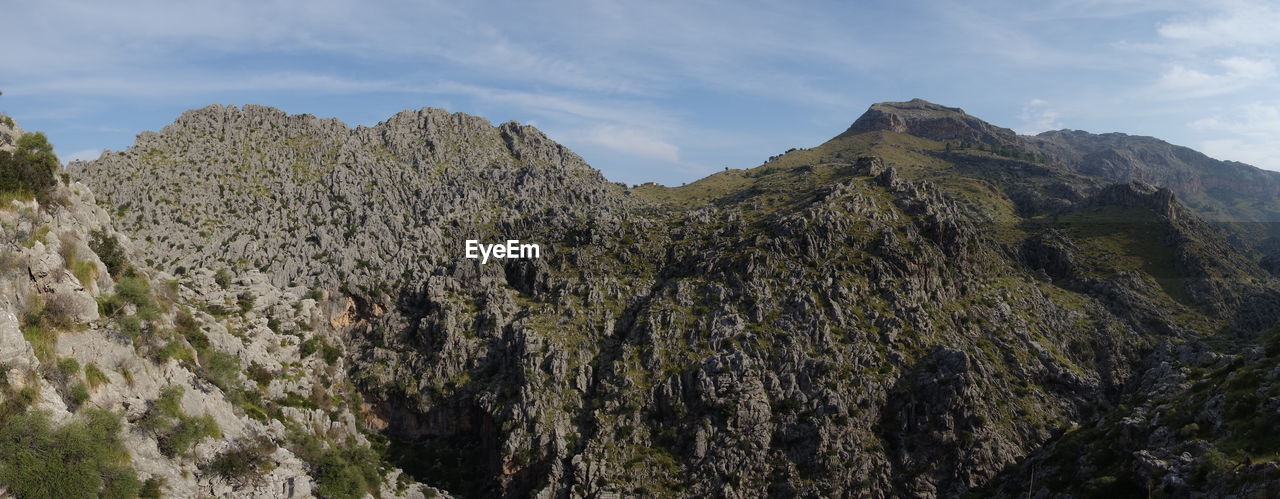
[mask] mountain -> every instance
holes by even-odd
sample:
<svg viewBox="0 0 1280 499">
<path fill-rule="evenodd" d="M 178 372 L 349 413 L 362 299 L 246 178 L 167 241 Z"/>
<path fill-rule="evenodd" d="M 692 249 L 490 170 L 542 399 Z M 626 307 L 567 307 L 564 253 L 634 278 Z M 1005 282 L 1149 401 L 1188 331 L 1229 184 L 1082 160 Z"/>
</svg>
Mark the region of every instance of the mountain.
<svg viewBox="0 0 1280 499">
<path fill-rule="evenodd" d="M 381 456 L 418 482 L 464 496 L 934 496 L 1051 494 L 1106 495 L 1162 490 L 1171 495 L 1258 493 L 1280 490 L 1268 441 L 1240 444 L 1274 421 L 1266 406 L 1275 375 L 1262 369 L 1280 312 L 1280 283 L 1263 269 L 1258 239 L 1236 226 L 1211 224 L 1178 191 L 1206 183 L 1168 186 L 1115 172 L 1158 171 L 1167 166 L 1136 152 L 1130 169 L 1093 169 L 1088 146 L 1125 152 L 1135 144 L 1020 136 L 951 108 L 919 101 L 876 104 L 849 129 L 820 146 L 788 152 L 753 168 L 727 170 L 681 187 L 616 185 L 532 127 L 430 109 L 402 112 L 370 128 L 255 106 L 195 109 L 126 150 L 69 167 L 133 243 L 142 267 L 177 276 L 243 276 L 305 295 L 328 313 L 330 377 L 346 376 L 360 403 L 316 403 L 321 412 L 347 408 L 369 441 L 387 441 Z M 482 262 L 464 257 L 466 240 L 537 242 L 542 257 Z M 1199 430 L 1170 429 L 1160 414 L 1173 410 L 1202 423 Z M 1223 175 L 1210 162 L 1184 161 L 1201 176 Z M 290 404 L 288 394 L 264 393 L 264 404 Z M 1230 406 L 1205 388 L 1228 386 Z M 1106 446 L 1122 434 L 1123 453 Z M 1087 461 L 1069 467 L 1074 450 Z"/>
<path fill-rule="evenodd" d="M 1152 137 L 1133 136 L 1120 133 L 1094 134 L 1077 130 L 1048 131 L 1034 136 L 1017 135 L 1011 130 L 991 125 L 956 108 L 942 106 L 918 99 L 905 102 L 886 102 L 873 105 L 841 136 L 851 136 L 870 132 L 885 131 L 954 144 L 954 148 L 980 147 L 1005 157 L 1035 157 L 1045 163 L 1087 176 L 1090 181 L 1108 184 L 1137 181 L 1170 189 L 1186 205 L 1201 218 L 1220 225 L 1233 225 L 1233 232 L 1246 247 L 1271 253 L 1280 250 L 1280 195 L 1280 172 L 1268 171 L 1237 162 L 1216 160 L 1189 148 L 1174 145 Z"/>
</svg>

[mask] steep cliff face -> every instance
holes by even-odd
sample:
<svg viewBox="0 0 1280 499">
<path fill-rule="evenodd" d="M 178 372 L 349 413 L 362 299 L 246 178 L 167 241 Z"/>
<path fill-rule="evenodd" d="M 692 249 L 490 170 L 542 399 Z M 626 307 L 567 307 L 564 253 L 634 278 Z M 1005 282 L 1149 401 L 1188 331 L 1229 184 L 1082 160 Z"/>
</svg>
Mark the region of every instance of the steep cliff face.
<svg viewBox="0 0 1280 499">
<path fill-rule="evenodd" d="M 1247 343 L 1277 319 L 1277 284 L 1169 191 L 1140 184 L 1119 186 L 1046 157 L 1021 138 L 950 108 L 917 101 L 876 105 L 848 131 L 822 146 L 788 153 L 751 170 L 729 170 L 680 188 L 621 188 L 534 129 L 432 110 L 402 113 L 374 127 L 349 129 L 339 123 L 252 106 L 196 110 L 131 148 L 73 168 L 125 222 L 145 257 L 161 269 L 257 268 L 279 286 L 294 281 L 327 289 L 342 366 L 361 395 L 359 424 L 390 437 L 389 457 L 420 481 L 468 496 L 693 495 L 958 496 L 987 485 L 1003 471 L 1035 458 L 1074 425 L 1107 426 L 1123 400 L 1148 400 L 1160 353 L 1215 337 Z M 463 257 L 463 240 L 502 241 L 511 238 L 542 244 L 543 257 L 484 263 Z"/>
</svg>

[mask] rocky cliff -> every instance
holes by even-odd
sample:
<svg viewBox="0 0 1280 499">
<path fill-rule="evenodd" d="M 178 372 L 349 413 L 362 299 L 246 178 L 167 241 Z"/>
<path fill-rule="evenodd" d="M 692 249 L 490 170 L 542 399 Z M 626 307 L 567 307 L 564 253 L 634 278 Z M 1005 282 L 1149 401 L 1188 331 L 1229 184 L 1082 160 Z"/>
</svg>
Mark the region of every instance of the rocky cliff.
<svg viewBox="0 0 1280 499">
<path fill-rule="evenodd" d="M 11 199 L 0 210 L 0 389 L 0 482 L 6 494 L 19 497 L 158 496 L 360 497 L 368 493 L 421 497 L 427 490 L 378 458 L 358 419 L 362 403 L 348 375 L 348 362 L 341 356 L 343 340 L 332 323 L 343 314 L 342 302 L 304 287 L 276 287 L 259 271 L 236 274 L 193 268 L 177 276 L 146 266 L 132 239 L 119 231 L 86 185 L 56 181 L 45 205 L 33 199 Z"/>
<path fill-rule="evenodd" d="M 1215 345 L 1224 357 L 1249 349 L 1280 316 L 1278 283 L 1260 269 L 1258 253 L 1227 242 L 1232 233 L 1202 222 L 1174 191 L 1097 175 L 1021 137 L 950 108 L 916 101 L 876 105 L 849 130 L 817 148 L 795 150 L 749 170 L 729 170 L 680 188 L 618 186 L 531 127 L 434 110 L 408 111 L 367 129 L 254 106 L 194 110 L 128 149 L 72 168 L 131 237 L 145 265 L 176 274 L 202 276 L 223 269 L 255 276 L 285 290 L 315 287 L 328 305 L 335 378 L 345 375 L 359 396 L 355 428 L 388 437 L 385 456 L 419 481 L 465 496 L 565 496 L 644 495 L 951 497 L 982 491 L 1015 495 L 1066 490 L 1065 482 L 1025 481 L 1019 467 L 1050 458 L 1078 427 L 1106 435 L 1136 404 L 1155 403 L 1175 371 L 1206 358 L 1190 354 Z M 542 244 L 543 258 L 484 263 L 464 258 L 462 240 L 503 241 L 510 237 Z M 1122 463 L 1102 487 L 1147 487 L 1144 472 Z M 1175 449 L 1170 441 L 1139 436 L 1129 441 L 1161 459 Z M 1174 493 L 1247 489 L 1181 480 Z M 1225 463 L 1264 458 L 1248 448 L 1223 447 Z M 1207 452 L 1190 456 L 1193 463 L 1219 458 Z"/>
</svg>

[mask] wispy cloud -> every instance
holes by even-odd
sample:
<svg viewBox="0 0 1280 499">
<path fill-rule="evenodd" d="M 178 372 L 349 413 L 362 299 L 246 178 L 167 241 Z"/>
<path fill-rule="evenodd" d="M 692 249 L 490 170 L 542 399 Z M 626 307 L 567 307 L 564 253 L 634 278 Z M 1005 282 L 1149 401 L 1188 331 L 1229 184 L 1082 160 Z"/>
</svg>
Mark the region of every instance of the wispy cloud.
<svg viewBox="0 0 1280 499">
<path fill-rule="evenodd" d="M 1239 57 L 1230 57 L 1216 61 L 1216 66 L 1221 69 L 1213 73 L 1176 64 L 1163 74 L 1154 86 L 1155 95 L 1169 99 L 1194 98 L 1206 97 L 1236 92 L 1263 83 L 1272 81 L 1276 75 L 1275 65 L 1270 60 Z"/>
<path fill-rule="evenodd" d="M 1032 99 L 1022 106 L 1021 114 L 1022 124 L 1017 131 L 1023 134 L 1032 135 L 1049 130 L 1061 129 L 1062 125 L 1059 119 L 1059 113 L 1046 101 L 1039 99 Z"/>
<path fill-rule="evenodd" d="M 1193 127 L 1219 136 L 1201 142 L 1199 147 L 1203 152 L 1217 158 L 1240 161 L 1272 170 L 1280 170 L 1280 102 L 1253 102 L 1231 110 L 1229 114 L 1219 114 L 1192 122 Z"/>
<path fill-rule="evenodd" d="M 1215 48 L 1236 48 L 1280 45 L 1280 31 L 1275 28 L 1280 25 L 1280 9 L 1273 3 L 1232 0 L 1208 3 L 1214 8 L 1210 13 L 1200 12 L 1161 24 L 1158 28 L 1158 34 L 1166 39 L 1184 44 L 1184 48 L 1198 49 Z"/>
<path fill-rule="evenodd" d="M 596 145 L 601 146 L 625 154 L 642 158 L 656 159 L 672 163 L 680 163 L 679 148 L 675 145 L 646 131 L 621 127 L 612 125 L 603 125 L 584 130 L 572 131 L 564 135 L 564 140 Z"/>
</svg>

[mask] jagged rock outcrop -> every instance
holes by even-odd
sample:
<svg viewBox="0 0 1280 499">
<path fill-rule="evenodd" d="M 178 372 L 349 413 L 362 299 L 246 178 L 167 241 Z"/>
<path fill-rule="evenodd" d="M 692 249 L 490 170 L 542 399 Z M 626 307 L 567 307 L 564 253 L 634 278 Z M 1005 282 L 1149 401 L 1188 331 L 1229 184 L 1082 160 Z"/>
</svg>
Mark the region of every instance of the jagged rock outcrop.
<svg viewBox="0 0 1280 499">
<path fill-rule="evenodd" d="M 377 126 L 352 129 L 333 119 L 322 120 L 259 106 L 232 107 L 212 106 L 186 113 L 159 133 L 141 133 L 137 144 L 124 152 L 109 152 L 93 163 L 75 163 L 68 168 L 107 200 L 146 251 L 154 266 L 169 271 L 198 267 L 263 270 L 277 283 L 344 284 L 370 295 L 406 284 L 403 276 L 428 273 L 462 251 L 462 235 L 477 234 L 491 226 L 515 236 L 526 226 L 548 223 L 563 230 L 577 220 L 600 213 L 603 218 L 628 203 L 619 186 L 607 182 L 577 156 L 533 128 L 509 123 L 496 128 L 481 118 L 431 108 L 400 113 Z"/>
</svg>

